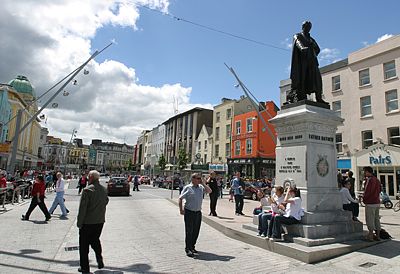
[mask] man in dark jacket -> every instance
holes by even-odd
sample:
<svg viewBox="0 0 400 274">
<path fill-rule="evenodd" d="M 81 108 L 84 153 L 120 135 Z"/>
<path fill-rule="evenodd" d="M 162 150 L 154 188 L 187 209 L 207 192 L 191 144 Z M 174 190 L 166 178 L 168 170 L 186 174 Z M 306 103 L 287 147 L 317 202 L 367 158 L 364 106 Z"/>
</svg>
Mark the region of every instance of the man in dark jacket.
<svg viewBox="0 0 400 274">
<path fill-rule="evenodd" d="M 363 201 L 365 205 L 365 217 L 367 226 L 369 233 L 367 237 L 367 241 L 380 240 L 380 234 L 381 226 L 379 217 L 380 201 L 381 184 L 379 180 L 373 175 L 373 169 L 369 166 L 363 168 L 364 173 L 365 177 L 364 184 L 364 190 Z M 375 238 L 373 232 L 375 231 Z"/>
<path fill-rule="evenodd" d="M 108 198 L 106 189 L 100 185 L 99 180 L 100 174 L 95 170 L 89 171 L 88 180 L 89 186 L 84 189 L 83 188 L 77 220 L 77 225 L 79 229 L 79 239 L 80 267 L 78 271 L 85 273 L 90 273 L 88 254 L 89 252 L 89 244 L 95 252 L 99 270 L 104 267 L 102 255 L 102 249 L 100 241 L 100 237 L 105 220 L 106 205 L 108 204 Z"/>
</svg>

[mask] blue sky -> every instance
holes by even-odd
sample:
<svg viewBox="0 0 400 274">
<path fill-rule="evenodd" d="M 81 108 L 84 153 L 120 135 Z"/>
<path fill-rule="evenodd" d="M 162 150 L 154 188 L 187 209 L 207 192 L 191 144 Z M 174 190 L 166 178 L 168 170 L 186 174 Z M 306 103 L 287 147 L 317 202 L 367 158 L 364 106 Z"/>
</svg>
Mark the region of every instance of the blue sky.
<svg viewBox="0 0 400 274">
<path fill-rule="evenodd" d="M 171 84 L 180 83 L 185 87 L 192 87 L 191 102 L 217 104 L 222 97 L 238 98 L 242 93 L 234 88 L 235 80 L 225 67 L 224 62 L 235 68 L 241 79 L 259 100 L 274 100 L 279 106 L 279 81 L 288 78 L 291 51 L 287 48 L 293 34 L 301 30 L 301 24 L 305 19 L 313 22 L 312 35 L 317 41 L 322 49 L 329 49 L 320 61 L 320 66 L 345 58 L 351 52 L 373 43 L 380 37 L 386 34 L 398 34 L 398 18 L 399 2 L 394 0 L 381 2 L 373 1 L 311 1 L 213 0 L 176 0 L 170 2 L 168 10 L 172 15 L 220 30 L 286 49 L 286 51 L 264 46 L 234 38 L 186 23 L 144 8 L 140 8 L 140 17 L 136 24 L 138 29 L 108 26 L 100 29 L 92 41 L 92 48 L 100 48 L 111 39 L 115 39 L 118 43 L 102 55 L 100 59 L 114 59 L 134 68 L 139 81 L 143 85 L 158 86 L 167 83 Z"/>
</svg>

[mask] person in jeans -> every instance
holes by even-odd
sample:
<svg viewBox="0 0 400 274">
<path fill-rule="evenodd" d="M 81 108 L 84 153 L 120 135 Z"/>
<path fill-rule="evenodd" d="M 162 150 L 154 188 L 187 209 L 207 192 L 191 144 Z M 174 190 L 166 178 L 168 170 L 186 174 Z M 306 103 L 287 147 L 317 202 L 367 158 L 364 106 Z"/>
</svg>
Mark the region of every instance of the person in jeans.
<svg viewBox="0 0 400 274">
<path fill-rule="evenodd" d="M 59 217 L 64 218 L 67 216 L 66 206 L 65 208 L 64 199 L 64 181 L 62 177 L 62 173 L 61 172 L 57 172 L 57 177 L 56 186 L 55 191 L 56 189 L 56 196 L 50 209 L 48 211 L 53 213 L 58 204 L 59 205 L 61 209 L 62 215 Z"/>
<path fill-rule="evenodd" d="M 235 201 L 235 213 L 237 216 L 242 215 L 246 215 L 242 212 L 243 210 L 244 202 L 243 197 L 244 199 L 243 194 L 245 186 L 243 181 L 241 179 L 240 174 L 241 176 L 240 172 L 236 172 L 236 176 L 232 181 L 232 188 Z"/>
<path fill-rule="evenodd" d="M 79 229 L 79 245 L 80 265 L 79 272 L 90 273 L 88 254 L 89 252 L 89 245 L 91 246 L 95 253 L 99 270 L 104 267 L 101 243 L 99 239 L 105 222 L 106 207 L 109 201 L 107 191 L 99 182 L 100 175 L 98 171 L 93 170 L 89 172 L 88 179 L 88 186 L 83 189 L 81 197 L 77 219 L 77 226 Z"/>
<path fill-rule="evenodd" d="M 209 216 L 217 216 L 216 209 L 217 202 L 219 194 L 218 184 L 217 181 L 216 177 L 216 173 L 214 172 L 215 171 L 211 172 L 209 178 L 208 176 L 207 183 L 209 187 L 210 187 L 212 191 L 209 195 L 210 199 L 210 211 Z"/>
<path fill-rule="evenodd" d="M 197 250 L 195 248 L 200 229 L 202 215 L 201 211 L 204 191 L 207 193 L 212 193 L 211 188 L 205 184 L 202 180 L 201 174 L 197 173 L 193 173 L 191 177 L 191 183 L 185 186 L 183 190 L 178 199 L 180 214 L 184 215 L 185 229 L 185 251 L 187 256 L 192 257 L 198 254 Z M 185 204 L 183 207 L 183 200 L 185 200 Z"/>
<path fill-rule="evenodd" d="M 46 184 L 45 183 L 44 178 L 42 175 L 38 175 L 36 180 L 33 185 L 32 192 L 32 198 L 30 206 L 28 210 L 25 215 L 22 215 L 22 220 L 29 220 L 30 215 L 37 205 L 41 210 L 45 216 L 46 220 L 47 221 L 51 219 L 51 216 L 47 209 L 47 208 L 44 202 L 46 188 Z"/>
<path fill-rule="evenodd" d="M 272 233 L 273 223 L 274 218 L 279 212 L 278 206 L 283 202 L 284 198 L 283 193 L 284 195 L 284 188 L 281 186 L 276 186 L 275 189 L 275 193 L 270 197 L 268 197 L 268 202 L 271 206 L 271 212 L 264 212 L 259 215 L 258 236 L 266 237 L 268 238 L 272 237 Z M 268 226 L 268 222 L 269 220 L 269 224 Z"/>
<path fill-rule="evenodd" d="M 282 215 L 278 215 L 274 217 L 273 225 L 272 238 L 274 240 L 281 240 L 281 224 L 288 225 L 295 224 L 299 223 L 303 214 L 303 210 L 301 206 L 301 200 L 299 191 L 295 188 L 288 187 L 283 203 L 286 203 L 285 213 Z M 280 209 L 284 209 L 284 206 L 281 204 L 279 207 Z"/>
<path fill-rule="evenodd" d="M 350 192 L 351 186 L 351 182 L 347 180 L 346 181 L 342 183 L 342 187 L 340 190 L 343 205 L 343 209 L 347 211 L 351 211 L 352 213 L 352 217 L 353 221 L 358 221 L 359 209 L 359 205 L 357 200 L 353 198 Z"/>
<path fill-rule="evenodd" d="M 379 213 L 380 205 L 380 201 L 381 183 L 373 174 L 373 169 L 369 166 L 363 168 L 365 178 L 364 183 L 364 190 L 363 201 L 365 205 L 365 217 L 367 226 L 369 233 L 366 239 L 368 241 L 380 240 L 380 233 L 381 227 Z M 375 230 L 375 236 L 374 232 Z"/>
</svg>

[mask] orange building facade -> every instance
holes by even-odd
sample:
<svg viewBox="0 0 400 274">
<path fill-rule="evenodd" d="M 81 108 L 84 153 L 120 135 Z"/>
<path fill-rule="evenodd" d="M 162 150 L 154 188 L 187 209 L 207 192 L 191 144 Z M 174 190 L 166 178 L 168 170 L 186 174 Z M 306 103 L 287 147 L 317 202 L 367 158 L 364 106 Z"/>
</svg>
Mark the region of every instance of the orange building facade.
<svg viewBox="0 0 400 274">
<path fill-rule="evenodd" d="M 275 177 L 275 162 L 276 134 L 274 126 L 268 122 L 271 118 L 275 117 L 279 108 L 271 101 L 265 102 L 265 110 L 260 107 L 260 113 L 265 123 L 260 118 L 256 110 L 234 116 L 232 123 L 232 127 L 231 158 L 228 159 L 228 165 L 229 175 L 237 171 L 241 172 L 243 176 L 256 179 L 261 178 L 271 178 Z"/>
</svg>

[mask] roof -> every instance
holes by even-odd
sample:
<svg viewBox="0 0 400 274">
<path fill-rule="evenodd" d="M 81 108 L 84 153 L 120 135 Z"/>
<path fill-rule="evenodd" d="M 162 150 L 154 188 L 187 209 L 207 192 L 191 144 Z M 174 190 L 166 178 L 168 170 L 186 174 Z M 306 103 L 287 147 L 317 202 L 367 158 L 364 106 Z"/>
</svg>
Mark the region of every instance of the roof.
<svg viewBox="0 0 400 274">
<path fill-rule="evenodd" d="M 193 108 L 182 113 L 180 113 L 170 118 L 161 124 L 165 124 L 164 125 L 176 119 L 191 113 L 198 111 L 200 112 L 201 111 L 214 111 L 210 109 L 207 109 L 199 107 L 194 107 L 196 108 Z"/>
<path fill-rule="evenodd" d="M 212 127 L 205 126 L 207 132 L 209 136 L 212 134 Z"/>
<path fill-rule="evenodd" d="M 20 75 L 18 75 L 15 79 L 11 80 L 8 84 L 14 88 L 17 92 L 25 94 L 28 94 L 34 97 L 36 97 L 34 90 L 29 80 L 26 76 Z"/>
<path fill-rule="evenodd" d="M 336 70 L 347 66 L 348 64 L 348 58 L 341 60 L 331 64 L 325 66 L 320 68 L 320 72 L 321 74 Z"/>
</svg>

